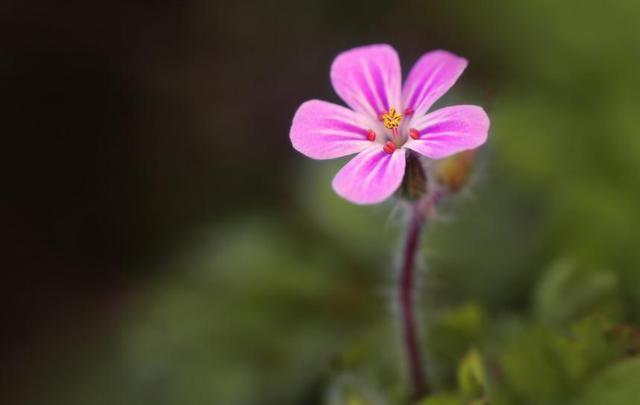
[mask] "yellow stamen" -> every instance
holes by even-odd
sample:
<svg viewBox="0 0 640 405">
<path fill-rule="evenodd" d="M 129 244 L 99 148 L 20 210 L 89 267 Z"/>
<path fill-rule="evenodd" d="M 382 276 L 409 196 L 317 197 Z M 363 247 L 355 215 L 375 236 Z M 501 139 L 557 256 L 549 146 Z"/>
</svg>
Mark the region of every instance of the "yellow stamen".
<svg viewBox="0 0 640 405">
<path fill-rule="evenodd" d="M 393 129 L 398 127 L 403 116 L 403 115 L 397 112 L 394 108 L 390 108 L 388 112 L 384 113 L 381 117 L 383 121 L 385 128 L 389 129 Z"/>
</svg>

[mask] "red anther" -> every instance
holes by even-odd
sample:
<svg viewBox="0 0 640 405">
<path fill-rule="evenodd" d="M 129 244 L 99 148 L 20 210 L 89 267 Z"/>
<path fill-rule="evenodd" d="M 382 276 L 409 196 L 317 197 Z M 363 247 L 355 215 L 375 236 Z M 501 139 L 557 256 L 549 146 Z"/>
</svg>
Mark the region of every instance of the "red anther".
<svg viewBox="0 0 640 405">
<path fill-rule="evenodd" d="M 375 141 L 376 137 L 376 133 L 372 130 L 369 130 L 366 136 L 369 141 Z"/>
<path fill-rule="evenodd" d="M 414 128 L 410 128 L 409 131 L 409 136 L 413 139 L 419 139 L 420 135 L 419 131 Z"/>
<path fill-rule="evenodd" d="M 413 114 L 414 113 L 414 109 L 410 107 L 409 107 L 405 110 L 404 114 L 407 116 L 409 116 Z"/>
<path fill-rule="evenodd" d="M 388 113 L 384 111 L 382 112 L 378 115 L 378 120 L 382 122 L 383 120 L 384 122 L 384 115 L 385 115 Z"/>
<path fill-rule="evenodd" d="M 386 153 L 391 154 L 397 149 L 397 146 L 391 141 L 387 141 L 384 146 L 383 149 Z"/>
</svg>

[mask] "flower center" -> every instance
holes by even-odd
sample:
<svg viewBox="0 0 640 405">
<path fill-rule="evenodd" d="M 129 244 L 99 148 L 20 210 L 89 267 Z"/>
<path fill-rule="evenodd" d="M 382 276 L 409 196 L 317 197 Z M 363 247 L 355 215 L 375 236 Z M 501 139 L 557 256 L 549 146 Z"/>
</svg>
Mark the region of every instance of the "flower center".
<svg viewBox="0 0 640 405">
<path fill-rule="evenodd" d="M 398 128 L 403 117 L 403 115 L 397 112 L 395 108 L 390 108 L 388 112 L 384 113 L 380 116 L 381 120 L 386 128 L 392 130 Z"/>
<path fill-rule="evenodd" d="M 404 134 L 400 132 L 400 125 L 404 117 L 413 115 L 414 111 L 410 108 L 406 109 L 404 115 L 394 108 L 390 108 L 389 110 L 381 113 L 377 118 L 383 123 L 383 127 L 391 131 L 391 136 L 384 136 L 382 140 L 383 144 L 383 150 L 387 153 L 391 154 L 400 147 L 407 141 L 407 137 L 414 139 L 419 139 L 420 133 L 414 128 L 409 128 L 407 133 Z M 376 141 L 377 137 L 375 132 L 370 129 L 366 136 L 369 141 Z"/>
</svg>

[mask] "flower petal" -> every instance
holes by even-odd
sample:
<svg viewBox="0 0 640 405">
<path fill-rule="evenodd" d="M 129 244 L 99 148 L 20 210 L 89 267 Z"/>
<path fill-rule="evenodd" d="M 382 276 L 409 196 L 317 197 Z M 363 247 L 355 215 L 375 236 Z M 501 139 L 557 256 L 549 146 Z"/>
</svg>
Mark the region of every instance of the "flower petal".
<svg viewBox="0 0 640 405">
<path fill-rule="evenodd" d="M 372 142 L 367 139 L 367 134 L 371 126 L 367 124 L 370 120 L 368 117 L 335 104 L 318 100 L 310 100 L 301 105 L 294 116 L 290 132 L 290 138 L 294 148 L 305 155 L 314 159 L 330 159 L 345 156 L 359 152 L 370 146 Z"/>
<path fill-rule="evenodd" d="M 331 80 L 335 91 L 351 108 L 357 111 L 366 113 L 375 119 L 383 112 L 387 111 L 392 107 L 399 109 L 400 105 L 401 74 L 399 58 L 396 52 L 391 46 L 384 44 L 359 47 L 343 52 L 336 57 L 331 68 Z"/>
<path fill-rule="evenodd" d="M 402 98 L 404 108 L 412 108 L 414 111 L 414 116 L 418 117 L 426 113 L 433 104 L 452 87 L 455 82 L 465 69 L 468 63 L 466 59 L 457 56 L 449 52 L 441 50 L 437 50 L 425 54 L 418 60 L 411 70 L 402 90 Z"/>
<path fill-rule="evenodd" d="M 404 146 L 430 158 L 440 159 L 464 150 L 473 149 L 481 145 L 486 141 L 490 124 L 488 116 L 481 107 L 470 105 L 458 105 L 437 110 L 417 119 L 412 123 L 421 136 L 416 140 L 409 140 Z"/>
<path fill-rule="evenodd" d="M 359 154 L 344 166 L 335 177 L 332 184 L 335 191 L 344 198 L 356 204 L 373 204 L 381 202 L 393 194 L 401 184 L 405 169 L 405 150 L 399 149 L 391 154 L 386 153 L 378 143 L 368 148 Z"/>
</svg>

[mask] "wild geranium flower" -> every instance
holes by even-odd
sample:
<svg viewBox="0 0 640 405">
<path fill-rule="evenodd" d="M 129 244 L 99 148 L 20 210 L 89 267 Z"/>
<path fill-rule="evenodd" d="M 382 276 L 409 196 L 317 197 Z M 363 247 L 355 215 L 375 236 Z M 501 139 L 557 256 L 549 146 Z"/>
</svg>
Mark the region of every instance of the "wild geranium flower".
<svg viewBox="0 0 640 405">
<path fill-rule="evenodd" d="M 428 113 L 429 108 L 452 86 L 467 66 L 467 60 L 446 51 L 438 50 L 424 54 L 412 68 L 405 83 L 401 87 L 401 69 L 397 52 L 390 45 L 380 44 L 355 48 L 337 55 L 331 67 L 331 80 L 334 90 L 351 109 L 320 100 L 310 100 L 301 105 L 294 116 L 290 132 L 290 139 L 295 149 L 312 159 L 331 159 L 358 153 L 338 172 L 333 181 L 333 188 L 342 197 L 356 204 L 371 204 L 381 202 L 393 194 L 401 184 L 404 175 L 408 149 L 431 159 L 440 159 L 464 150 L 476 148 L 486 141 L 490 119 L 481 107 L 470 105 L 451 106 Z"/>
</svg>

